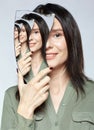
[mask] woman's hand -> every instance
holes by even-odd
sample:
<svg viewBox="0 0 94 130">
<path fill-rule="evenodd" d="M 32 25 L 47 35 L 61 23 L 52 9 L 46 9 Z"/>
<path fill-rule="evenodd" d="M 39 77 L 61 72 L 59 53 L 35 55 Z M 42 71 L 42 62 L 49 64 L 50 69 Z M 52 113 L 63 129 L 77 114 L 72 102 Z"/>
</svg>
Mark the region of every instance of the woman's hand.
<svg viewBox="0 0 94 130">
<path fill-rule="evenodd" d="M 31 62 L 32 58 L 31 57 L 32 53 L 31 52 L 27 52 L 29 53 L 24 54 L 20 60 L 18 62 L 18 67 L 22 75 L 23 76 L 27 74 L 30 70 L 31 66 Z"/>
<path fill-rule="evenodd" d="M 47 68 L 43 70 L 38 73 L 28 84 L 24 84 L 23 79 L 23 78 L 20 72 L 18 74 L 19 84 L 18 84 L 19 86 L 20 100 L 17 112 L 24 117 L 28 119 L 32 119 L 34 114 L 34 110 L 38 107 L 47 99 L 48 95 L 49 86 L 50 78 L 50 77 L 46 75 L 52 71 L 48 68 Z"/>
<path fill-rule="evenodd" d="M 21 51 L 21 43 L 20 42 L 16 42 L 15 45 L 15 53 L 16 57 L 20 55 Z"/>
</svg>

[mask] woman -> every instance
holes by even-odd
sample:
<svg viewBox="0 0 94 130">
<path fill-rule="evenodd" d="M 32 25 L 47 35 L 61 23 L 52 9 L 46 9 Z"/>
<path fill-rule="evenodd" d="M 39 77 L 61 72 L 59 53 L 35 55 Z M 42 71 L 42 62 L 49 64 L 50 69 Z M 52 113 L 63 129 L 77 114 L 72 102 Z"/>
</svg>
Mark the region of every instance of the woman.
<svg viewBox="0 0 94 130">
<path fill-rule="evenodd" d="M 30 22 L 24 19 L 21 18 L 17 20 L 16 19 L 15 24 L 19 25 L 20 28 L 19 33 L 18 40 L 17 38 L 14 40 L 15 50 L 16 59 L 19 70 L 22 72 L 23 76 L 28 72 L 30 71 L 31 65 L 31 56 L 32 54 L 29 50 L 28 44 L 29 40 L 29 36 L 32 28 L 33 26 L 34 20 L 31 20 Z M 23 59 L 26 64 L 27 65 L 23 67 Z M 25 72 L 24 70 L 25 68 Z M 15 35 L 14 36 L 15 38 Z"/>
<path fill-rule="evenodd" d="M 20 27 L 20 24 L 19 24 L 15 22 L 14 31 L 14 40 L 15 52 L 16 57 L 18 57 L 20 55 L 21 47 L 21 45 L 20 47 L 21 43 L 19 41 Z"/>
<path fill-rule="evenodd" d="M 55 130 L 63 130 L 61 129 L 68 130 L 93 130 L 94 128 L 94 83 L 88 80 L 88 78 L 84 75 L 83 70 L 84 65 L 83 64 L 83 56 L 81 39 L 79 30 L 75 21 L 71 14 L 64 8 L 58 5 L 52 4 L 47 4 L 45 5 L 41 5 L 37 7 L 34 11 L 36 11 L 43 14 L 47 14 L 54 13 L 55 15 L 54 22 L 47 41 L 46 48 L 45 53 L 46 51 L 46 58 L 48 65 L 51 69 L 48 68 L 39 73 L 36 77 L 32 79 L 32 81 L 27 84 L 24 84 L 23 79 L 23 78 L 20 72 L 18 73 L 19 79 L 19 83 L 20 101 L 17 107 L 16 107 L 18 115 L 16 114 L 17 123 L 18 123 L 17 127 L 14 126 L 15 130 L 17 129 L 30 130 L 46 130 L 50 129 Z M 44 103 L 43 107 L 42 108 L 41 106 L 39 110 L 36 109 L 43 103 Z M 10 94 L 9 90 L 8 90 L 6 95 Z M 49 74 L 49 76 L 44 76 L 45 74 Z"/>
<path fill-rule="evenodd" d="M 17 21 L 16 19 L 15 24 L 18 24 L 20 28 L 19 36 L 20 48 L 21 46 L 20 50 L 20 54 L 17 58 L 16 56 L 17 60 L 16 58 L 17 62 L 24 54 L 27 54 L 25 53 L 29 51 L 27 51 L 28 49 L 27 43 L 29 42 L 29 35 L 31 31 L 31 29 L 33 25 L 33 21 L 31 22 L 31 26 L 30 24 L 27 20 L 21 19 L 18 20 Z M 17 51 L 15 48 L 15 53 Z M 15 38 L 15 35 L 14 36 Z"/>
<path fill-rule="evenodd" d="M 33 49 L 33 55 L 31 59 L 36 58 L 37 61 L 36 62 L 38 61 L 36 68 L 33 69 L 37 69 L 40 65 L 40 67 L 38 71 L 42 70 L 41 69 L 46 67 L 47 66 L 45 62 L 45 60 L 43 60 L 41 53 L 41 46 L 45 46 L 41 44 L 43 43 L 44 45 L 47 39 L 48 32 L 48 28 L 46 24 L 41 17 L 37 16 L 36 17 L 34 13 L 32 17 L 31 18 L 34 17 L 34 22 L 35 21 L 31 32 L 30 33 L 29 41 L 27 45 L 30 47 L 30 50 Z M 8 104 L 6 106 L 6 103 L 8 103 L 8 100 L 6 102 L 4 106 L 4 108 L 3 113 L 4 112 L 2 116 L 2 129 L 11 129 L 15 126 L 12 124 L 14 124 L 18 127 L 17 124 L 15 124 L 17 120 L 18 120 L 16 115 L 15 117 L 15 111 L 17 114 L 16 104 L 18 107 L 17 103 L 18 105 L 20 101 L 19 100 L 20 96 L 19 98 L 20 91 L 18 91 L 18 87 L 16 86 L 9 89 L 11 90 L 8 90 L 12 92 L 9 93 L 13 94 L 14 92 L 14 96 L 12 94 L 11 97 L 12 95 L 11 99 L 15 100 L 13 104 L 14 104 L 14 108 Z M 46 76 L 49 71 L 49 68 L 48 70 L 46 69 L 45 73 L 41 73 L 45 71 L 43 71 L 37 76 L 36 77 L 41 77 L 41 80 L 44 76 L 46 78 L 44 79 L 43 80 L 44 83 L 45 79 L 48 79 L 49 80 L 48 76 L 47 78 Z M 30 78 L 33 78 L 31 77 L 28 76 L 23 78 L 23 82 L 26 81 L 30 83 Z M 18 69 L 22 76 L 23 76 L 23 74 L 19 66 L 19 63 L 18 65 Z M 33 44 L 35 43 L 35 46 L 33 45 L 31 49 L 31 44 Z M 32 64 L 36 64 L 33 61 L 32 59 L 32 62 Z M 19 61 L 24 57 L 22 56 L 23 57 L 19 59 Z M 47 28 L 43 28 L 44 25 Z M 7 100 L 8 99 L 9 98 L 5 96 Z M 15 118 L 14 120 L 13 118 L 13 114 Z M 34 43 L 31 43 L 32 40 Z M 14 109 L 12 112 L 12 108 Z M 11 112 L 11 116 L 10 118 L 10 114 Z M 25 21 L 25 19 L 22 20 Z M 13 120 L 14 123 L 12 123 Z M 34 80 L 35 79 L 37 78 L 34 78 Z M 48 82 L 47 80 L 46 83 Z M 31 16 L 31 14 L 29 15 Z M 36 38 L 35 36 L 36 34 Z M 14 97 L 14 99 L 12 98 Z M 7 123 L 6 121 L 7 119 Z M 42 76 L 39 76 L 40 75 Z"/>
<path fill-rule="evenodd" d="M 33 77 L 42 69 L 46 67 L 47 67 L 47 65 L 45 61 L 44 56 L 42 56 L 42 50 L 43 50 L 42 48 L 44 47 L 44 43 L 46 42 L 49 31 L 47 25 L 42 17 L 36 13 L 36 14 L 32 12 L 33 13 L 27 14 L 26 13 L 23 17 L 22 16 L 23 20 L 28 20 L 28 22 L 31 22 L 31 20 L 34 20 L 34 23 L 30 33 L 29 34 L 29 38 L 28 38 L 29 40 L 27 44 L 29 49 L 31 53 L 33 53 L 31 57 L 32 58 L 31 62 L 31 66 L 30 71 L 27 70 L 29 70 L 27 66 L 27 62 L 25 62 L 27 59 L 25 55 L 22 58 L 19 62 L 19 65 L 18 65 L 22 74 L 24 77 L 26 83 L 32 79 L 32 77 Z M 45 26 L 44 30 L 43 27 L 43 26 Z"/>
<path fill-rule="evenodd" d="M 49 66 L 53 68 L 53 69 L 50 74 L 50 79 L 51 77 L 50 84 L 50 90 L 49 88 L 50 96 L 50 104 L 50 108 L 48 108 L 48 116 L 50 120 L 49 122 L 52 129 L 58 129 L 63 130 L 61 129 L 68 130 L 93 130 L 94 128 L 94 93 L 94 82 L 90 81 L 86 76 L 84 73 L 84 66 L 82 46 L 81 38 L 78 26 L 73 17 L 66 9 L 58 5 L 48 3 L 50 4 L 43 5 L 39 5 L 34 11 L 45 15 L 49 14 L 54 13 L 55 15 L 54 23 L 47 42 L 46 47 L 46 58 L 48 65 Z"/>
</svg>

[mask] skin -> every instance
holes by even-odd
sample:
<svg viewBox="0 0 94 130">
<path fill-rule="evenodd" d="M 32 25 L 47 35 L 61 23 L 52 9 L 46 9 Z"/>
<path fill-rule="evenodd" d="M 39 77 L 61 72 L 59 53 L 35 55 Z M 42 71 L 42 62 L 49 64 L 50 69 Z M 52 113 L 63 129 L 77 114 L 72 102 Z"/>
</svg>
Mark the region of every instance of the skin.
<svg viewBox="0 0 94 130">
<path fill-rule="evenodd" d="M 46 100 L 47 100 L 48 95 L 48 91 L 47 91 L 48 89 L 51 96 L 51 99 L 56 113 L 57 113 L 62 99 L 64 95 L 69 79 L 66 68 L 65 63 L 68 57 L 68 53 L 66 41 L 63 32 L 63 30 L 59 21 L 58 21 L 55 17 L 54 22 L 51 32 L 50 32 L 46 47 L 46 59 L 49 67 L 54 68 L 52 69 L 47 68 L 43 70 L 36 76 L 29 82 L 25 88 L 24 86 L 21 75 L 20 74 L 19 81 L 19 88 L 21 99 L 18 107 L 18 111 L 17 112 L 24 117 L 28 119 L 32 119 L 34 114 L 34 110 Z M 50 76 L 46 76 L 48 73 L 49 75 Z M 45 76 L 44 78 L 44 74 Z M 33 94 L 33 98 L 32 96 Z"/>
<path fill-rule="evenodd" d="M 37 74 L 43 59 L 41 54 L 42 40 L 42 39 L 38 25 L 34 22 L 34 25 L 31 32 L 29 39 L 29 47 L 31 52 L 33 52 L 32 57 L 32 70 L 34 75 L 36 75 Z"/>
<path fill-rule="evenodd" d="M 27 42 L 27 36 L 25 27 L 22 25 L 20 33 L 20 38 L 19 36 L 20 41 L 22 44 Z"/>
<path fill-rule="evenodd" d="M 14 29 L 14 39 L 18 38 L 18 31 L 16 27 Z"/>
<path fill-rule="evenodd" d="M 32 55 L 32 53 L 30 52 L 27 53 L 23 55 L 25 56 L 21 56 L 23 57 L 18 61 L 18 67 L 23 76 L 26 74 L 28 73 L 26 72 L 29 72 L 31 67 Z"/>
<path fill-rule="evenodd" d="M 19 60 L 18 64 L 21 72 L 23 76 L 29 72 L 31 67 L 32 64 L 32 70 L 34 75 L 35 75 L 37 74 L 41 64 L 42 60 L 43 59 L 41 54 L 42 40 L 39 28 L 37 24 L 35 23 L 34 23 L 29 39 L 29 47 L 31 52 L 24 54 L 22 58 Z M 22 42 L 26 41 L 27 37 L 26 39 L 26 32 L 24 27 L 22 27 L 22 33 L 20 34 L 21 38 L 20 36 L 20 41 Z"/>
<path fill-rule="evenodd" d="M 16 57 L 20 55 L 19 54 L 21 53 L 21 44 L 18 39 L 18 35 L 19 37 L 18 32 L 18 31 L 16 27 L 14 29 L 14 41 L 15 49 L 15 53 Z"/>
<path fill-rule="evenodd" d="M 51 32 L 50 32 L 46 47 L 46 59 L 49 66 L 50 67 L 55 68 L 59 67 L 60 68 L 64 68 L 65 64 L 66 59 L 67 61 L 68 54 L 66 42 L 63 31 L 61 25 L 57 19 L 55 19 L 54 22 Z"/>
<path fill-rule="evenodd" d="M 36 75 L 28 84 L 24 84 L 23 79 L 23 77 L 21 73 L 19 71 L 18 76 L 18 83 L 20 95 L 20 101 L 19 103 L 17 112 L 25 118 L 28 119 L 32 119 L 34 114 L 34 110 L 46 100 L 48 96 L 48 92 L 49 86 L 50 77 L 46 75 L 52 71 L 48 68 L 47 68 L 43 70 Z M 45 78 L 42 77 L 46 76 L 45 77 Z"/>
<path fill-rule="evenodd" d="M 35 22 L 33 27 L 32 30 L 32 31 L 29 38 L 29 47 L 32 53 L 32 50 L 34 52 L 39 51 L 39 53 L 42 46 L 42 40 L 39 28 L 37 24 Z"/>
<path fill-rule="evenodd" d="M 31 66 L 31 62 L 32 58 L 31 57 L 32 53 L 30 52 L 26 53 L 27 47 L 27 35 L 25 27 L 22 25 L 19 37 L 21 45 L 21 51 L 22 57 L 18 62 L 18 67 L 23 76 L 30 71 Z"/>
<path fill-rule="evenodd" d="M 54 21 L 52 29 L 49 35 L 49 36 L 46 47 L 46 59 L 49 67 L 53 68 L 50 74 L 51 81 L 50 82 L 50 88 L 49 90 L 51 97 L 54 108 L 57 114 L 60 104 L 60 103 L 63 97 L 69 80 L 69 76 L 68 76 L 66 68 L 65 63 L 66 62 L 68 57 L 68 53 L 67 46 L 65 38 L 63 31 L 63 29 L 59 21 L 55 18 Z"/>
</svg>

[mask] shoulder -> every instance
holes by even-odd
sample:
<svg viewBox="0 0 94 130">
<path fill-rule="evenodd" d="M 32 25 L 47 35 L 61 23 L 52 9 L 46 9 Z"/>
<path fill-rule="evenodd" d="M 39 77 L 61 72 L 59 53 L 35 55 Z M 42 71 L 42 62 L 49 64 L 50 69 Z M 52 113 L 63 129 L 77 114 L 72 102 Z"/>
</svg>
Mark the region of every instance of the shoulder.
<svg viewBox="0 0 94 130">
<path fill-rule="evenodd" d="M 15 95 L 18 88 L 17 84 L 16 86 L 13 86 L 9 88 L 5 91 L 5 99 L 8 98 L 12 99 L 11 100 L 15 98 Z"/>
<path fill-rule="evenodd" d="M 94 98 L 94 81 L 86 81 L 84 86 L 85 92 L 87 97 L 88 96 L 90 95 L 91 97 L 91 94 Z"/>
<path fill-rule="evenodd" d="M 93 82 L 87 81 L 85 81 L 84 90 L 85 90 L 85 94 L 84 95 L 80 95 L 77 102 L 76 106 L 76 110 L 79 111 L 89 111 L 89 112 L 93 111 L 94 113 L 94 82 L 92 81 Z"/>
<path fill-rule="evenodd" d="M 5 91 L 5 93 L 10 94 L 12 94 L 16 92 L 17 91 L 17 87 L 19 86 L 15 85 L 17 86 L 13 86 L 9 88 Z"/>
<path fill-rule="evenodd" d="M 7 107 L 10 106 L 16 110 L 18 105 L 18 100 L 16 98 L 16 92 L 18 88 L 17 86 L 14 86 L 9 88 L 5 91 L 4 102 L 4 103 Z"/>
</svg>

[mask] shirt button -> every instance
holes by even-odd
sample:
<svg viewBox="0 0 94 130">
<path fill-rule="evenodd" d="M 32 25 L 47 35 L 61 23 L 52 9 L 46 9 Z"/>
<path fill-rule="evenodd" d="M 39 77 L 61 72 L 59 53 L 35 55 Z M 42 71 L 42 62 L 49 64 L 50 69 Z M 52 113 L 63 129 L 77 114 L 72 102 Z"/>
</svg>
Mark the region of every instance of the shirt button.
<svg viewBox="0 0 94 130">
<path fill-rule="evenodd" d="M 56 126 L 58 126 L 58 122 L 56 120 L 55 125 Z"/>
</svg>

